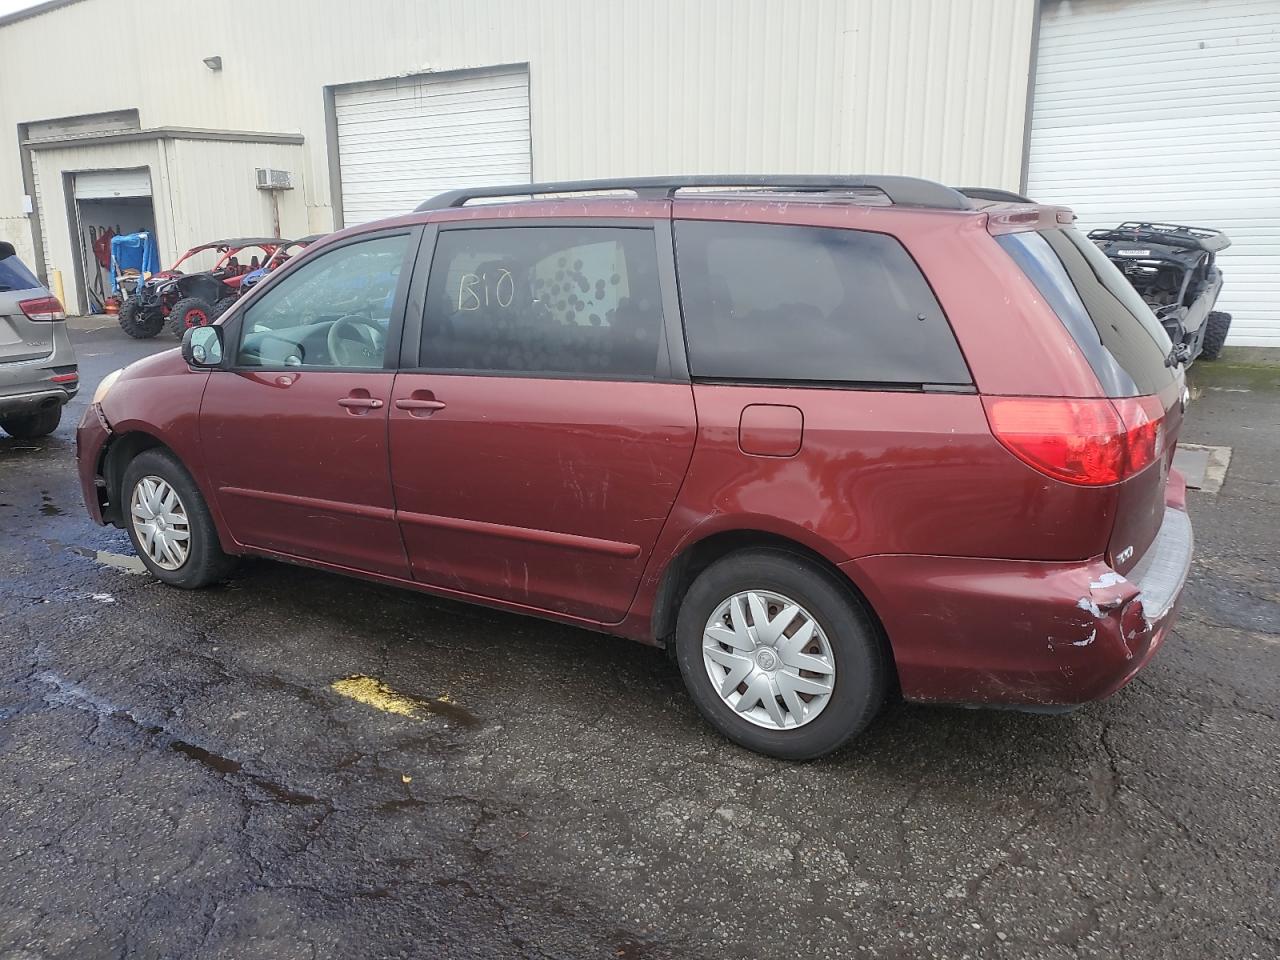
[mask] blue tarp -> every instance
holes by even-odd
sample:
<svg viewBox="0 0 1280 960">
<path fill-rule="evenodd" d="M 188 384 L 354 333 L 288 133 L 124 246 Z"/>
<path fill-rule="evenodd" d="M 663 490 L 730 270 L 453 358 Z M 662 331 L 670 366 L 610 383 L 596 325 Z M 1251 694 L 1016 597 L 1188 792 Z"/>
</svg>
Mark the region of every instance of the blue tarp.
<svg viewBox="0 0 1280 960">
<path fill-rule="evenodd" d="M 112 292 L 119 293 L 119 277 L 122 271 L 132 268 L 138 270 L 143 275 L 159 272 L 160 267 L 156 242 L 154 238 L 149 232 L 143 231 L 138 233 L 114 236 L 111 240 L 111 255 L 110 276 Z"/>
</svg>

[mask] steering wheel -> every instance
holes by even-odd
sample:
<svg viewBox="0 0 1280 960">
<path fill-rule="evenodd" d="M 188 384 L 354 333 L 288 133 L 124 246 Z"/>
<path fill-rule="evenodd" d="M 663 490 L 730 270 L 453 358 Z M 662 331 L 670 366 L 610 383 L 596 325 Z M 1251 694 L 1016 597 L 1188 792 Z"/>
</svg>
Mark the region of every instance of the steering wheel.
<svg viewBox="0 0 1280 960">
<path fill-rule="evenodd" d="M 377 367 L 382 365 L 384 352 L 383 347 L 385 337 L 381 327 L 368 318 L 356 315 L 345 315 L 334 321 L 327 332 L 327 344 L 330 357 L 335 365 L 357 367 Z"/>
</svg>

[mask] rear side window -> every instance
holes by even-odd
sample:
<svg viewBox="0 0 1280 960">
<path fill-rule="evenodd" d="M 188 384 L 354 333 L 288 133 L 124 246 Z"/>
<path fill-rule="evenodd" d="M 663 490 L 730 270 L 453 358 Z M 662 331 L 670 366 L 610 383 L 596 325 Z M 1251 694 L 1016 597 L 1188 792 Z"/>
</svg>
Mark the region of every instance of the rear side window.
<svg viewBox="0 0 1280 960">
<path fill-rule="evenodd" d="M 1174 380 L 1176 371 L 1165 363 L 1173 346 L 1162 326 L 1126 279 L 1096 246 L 1072 228 L 1005 234 L 996 239 L 1020 266 L 1064 324 L 1084 354 L 1108 397 L 1124 397 L 1155 394 Z"/>
<path fill-rule="evenodd" d="M 666 354 L 656 249 L 652 228 L 548 227 L 445 229 L 439 234 L 429 277 L 420 360 L 422 368 L 443 371 L 625 379 L 654 379 Z"/>
<path fill-rule="evenodd" d="M 732 380 L 907 385 L 971 383 L 970 375 L 944 313 L 916 264 L 897 240 L 882 234 L 834 228 L 692 220 L 678 221 L 675 228 L 679 282 L 691 371 L 697 377 Z"/>
<path fill-rule="evenodd" d="M 8 244 L 0 244 L 0 291 L 26 290 L 39 287 L 39 282 L 21 260 L 15 255 L 12 247 Z"/>
</svg>

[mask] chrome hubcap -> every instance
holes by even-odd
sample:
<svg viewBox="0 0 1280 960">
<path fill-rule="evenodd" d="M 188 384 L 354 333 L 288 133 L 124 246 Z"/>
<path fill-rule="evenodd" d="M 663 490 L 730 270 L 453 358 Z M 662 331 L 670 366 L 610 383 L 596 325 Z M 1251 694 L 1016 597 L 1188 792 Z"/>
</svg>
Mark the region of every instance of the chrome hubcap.
<svg viewBox="0 0 1280 960">
<path fill-rule="evenodd" d="M 834 688 L 835 666 L 832 648 L 820 625 L 806 609 L 787 597 L 767 591 L 747 591 L 730 596 L 716 608 L 705 625 L 703 644 L 704 664 L 713 687 L 726 704 L 754 725 L 775 730 L 793 729 L 812 721 L 827 706 Z"/>
<path fill-rule="evenodd" d="M 147 476 L 140 479 L 134 487 L 131 498 L 131 514 L 133 527 L 143 548 L 152 562 L 163 569 L 176 570 L 184 564 L 188 556 L 190 535 L 186 510 L 175 490 L 164 479 L 154 476 Z"/>
</svg>

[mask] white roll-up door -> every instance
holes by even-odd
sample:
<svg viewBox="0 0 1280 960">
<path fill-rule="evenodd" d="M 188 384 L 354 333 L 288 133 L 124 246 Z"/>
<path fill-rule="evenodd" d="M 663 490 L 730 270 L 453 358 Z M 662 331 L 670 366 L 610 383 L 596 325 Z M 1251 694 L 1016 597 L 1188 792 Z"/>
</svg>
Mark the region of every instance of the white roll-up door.
<svg viewBox="0 0 1280 960">
<path fill-rule="evenodd" d="M 1137 219 L 1222 228 L 1233 243 L 1218 259 L 1226 277 L 1218 308 L 1234 315 L 1229 344 L 1280 347 L 1280 0 L 1057 0 L 1043 5 L 1035 83 L 1027 192 L 1033 199 L 1072 206 L 1085 230 Z"/>
<path fill-rule="evenodd" d="M 425 199 L 443 191 L 461 187 L 529 182 L 531 178 L 529 80 L 525 67 L 447 76 L 420 76 L 363 84 L 339 91 L 334 95 L 344 224 L 349 225 L 410 212 Z"/>
<path fill-rule="evenodd" d="M 139 169 L 94 171 L 75 174 L 74 185 L 76 199 L 111 199 L 125 197 L 151 197 L 151 185 L 149 171 L 144 168 Z"/>
</svg>

